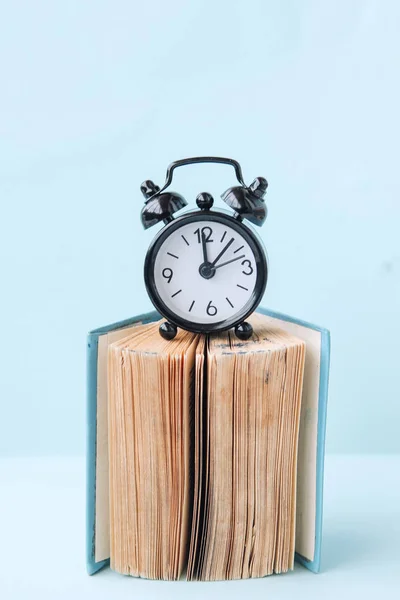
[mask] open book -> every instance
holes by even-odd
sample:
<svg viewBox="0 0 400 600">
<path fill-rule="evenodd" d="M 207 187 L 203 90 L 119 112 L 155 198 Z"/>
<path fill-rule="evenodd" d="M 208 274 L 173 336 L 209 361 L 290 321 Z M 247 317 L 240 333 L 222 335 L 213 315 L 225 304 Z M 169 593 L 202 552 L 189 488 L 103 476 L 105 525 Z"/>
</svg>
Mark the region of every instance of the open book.
<svg viewBox="0 0 400 600">
<path fill-rule="evenodd" d="M 88 341 L 88 504 L 87 561 L 89 574 L 109 563 L 118 572 L 151 578 L 212 580 L 256 577 L 293 568 L 294 556 L 313 571 L 319 570 L 322 510 L 322 483 L 326 404 L 329 362 L 329 335 L 327 331 L 262 309 L 251 318 L 255 333 L 248 342 L 239 342 L 232 332 L 206 337 L 180 331 L 175 340 L 167 342 L 158 335 L 156 312 L 92 332 Z"/>
</svg>

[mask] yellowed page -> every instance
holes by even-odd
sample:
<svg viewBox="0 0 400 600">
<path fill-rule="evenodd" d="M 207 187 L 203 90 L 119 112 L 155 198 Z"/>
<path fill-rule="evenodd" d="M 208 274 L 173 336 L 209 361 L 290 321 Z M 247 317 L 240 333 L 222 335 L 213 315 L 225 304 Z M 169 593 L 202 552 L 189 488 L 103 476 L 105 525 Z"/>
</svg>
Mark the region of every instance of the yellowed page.
<svg viewBox="0 0 400 600">
<path fill-rule="evenodd" d="M 109 472 L 108 449 L 108 400 L 107 377 L 107 354 L 109 344 L 120 340 L 130 335 L 135 328 L 142 323 L 135 323 L 135 325 L 100 335 L 98 339 L 97 382 L 97 411 L 96 434 L 96 494 L 95 517 L 95 561 L 98 562 L 110 558 L 110 553 L 109 495 Z"/>
<path fill-rule="evenodd" d="M 321 336 L 320 332 L 301 325 L 274 318 L 256 314 L 253 318 L 260 317 L 270 323 L 272 327 L 281 329 L 303 340 L 306 344 L 306 350 L 302 399 L 301 408 L 298 454 L 296 520 L 296 528 L 295 551 L 309 560 L 314 560 L 315 538 L 317 455 L 318 404 L 319 396 L 320 374 Z"/>
</svg>

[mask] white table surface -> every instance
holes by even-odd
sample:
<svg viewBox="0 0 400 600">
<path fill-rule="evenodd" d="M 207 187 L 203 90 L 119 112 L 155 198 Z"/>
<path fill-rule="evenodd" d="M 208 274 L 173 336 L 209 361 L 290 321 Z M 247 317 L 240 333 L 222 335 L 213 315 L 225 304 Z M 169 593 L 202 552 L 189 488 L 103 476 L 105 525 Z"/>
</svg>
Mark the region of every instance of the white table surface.
<svg viewBox="0 0 400 600">
<path fill-rule="evenodd" d="M 260 579 L 214 583 L 163 582 L 135 579 L 114 573 L 108 568 L 91 577 L 85 572 L 85 467 L 83 458 L 0 459 L 0 536 L 0 599 L 5 600 L 38 598 L 56 600 L 141 598 L 208 599 L 227 597 L 231 600 L 238 598 L 295 599 L 302 598 L 326 600 L 365 599 L 400 600 L 400 456 L 328 456 L 326 464 L 323 551 L 322 573 L 316 575 L 298 565 L 292 573 Z"/>
</svg>

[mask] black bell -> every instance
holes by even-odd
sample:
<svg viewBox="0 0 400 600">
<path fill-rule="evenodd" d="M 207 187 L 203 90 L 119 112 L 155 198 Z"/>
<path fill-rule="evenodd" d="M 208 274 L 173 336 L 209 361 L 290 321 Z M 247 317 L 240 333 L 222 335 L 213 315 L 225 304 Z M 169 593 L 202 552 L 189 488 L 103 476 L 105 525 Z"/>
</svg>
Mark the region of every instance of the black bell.
<svg viewBox="0 0 400 600">
<path fill-rule="evenodd" d="M 187 204 L 186 200 L 179 194 L 169 191 L 159 194 L 160 188 L 149 179 L 142 183 L 140 188 L 146 200 L 145 204 L 141 212 L 141 218 L 142 224 L 145 229 L 152 227 L 161 221 L 169 221 L 174 213 L 185 207 Z"/>
<path fill-rule="evenodd" d="M 268 185 L 267 179 L 261 177 L 257 177 L 248 188 L 240 186 L 231 187 L 223 193 L 221 197 L 242 219 L 246 219 L 256 225 L 261 226 L 265 222 L 267 215 L 267 208 L 263 198 L 266 192 Z"/>
</svg>

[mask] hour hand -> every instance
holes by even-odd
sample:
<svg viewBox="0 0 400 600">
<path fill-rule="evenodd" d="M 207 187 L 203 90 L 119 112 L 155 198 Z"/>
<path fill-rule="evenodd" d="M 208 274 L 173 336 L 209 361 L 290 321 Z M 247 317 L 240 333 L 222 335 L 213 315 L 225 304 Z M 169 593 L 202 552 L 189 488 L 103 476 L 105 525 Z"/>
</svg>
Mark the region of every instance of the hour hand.
<svg viewBox="0 0 400 600">
<path fill-rule="evenodd" d="M 202 232 L 201 238 L 202 240 L 203 258 L 204 263 L 208 263 L 207 248 L 207 244 L 205 235 L 203 231 Z"/>
</svg>

